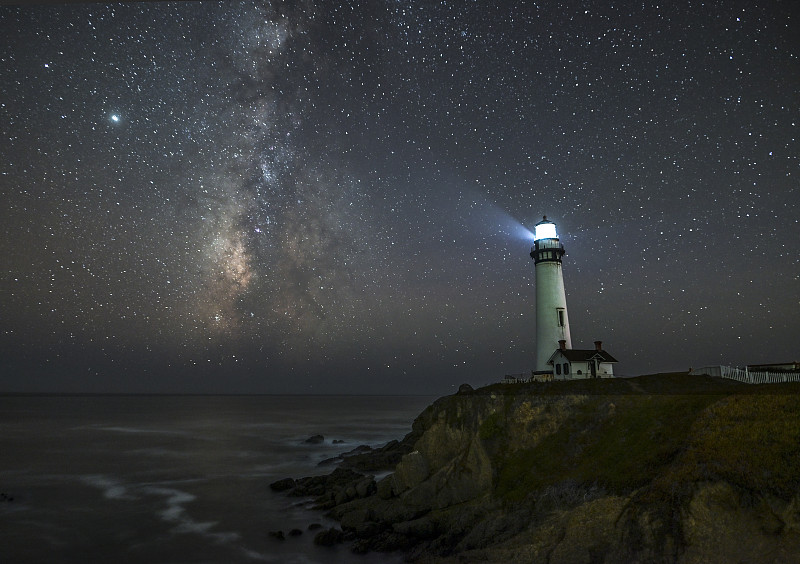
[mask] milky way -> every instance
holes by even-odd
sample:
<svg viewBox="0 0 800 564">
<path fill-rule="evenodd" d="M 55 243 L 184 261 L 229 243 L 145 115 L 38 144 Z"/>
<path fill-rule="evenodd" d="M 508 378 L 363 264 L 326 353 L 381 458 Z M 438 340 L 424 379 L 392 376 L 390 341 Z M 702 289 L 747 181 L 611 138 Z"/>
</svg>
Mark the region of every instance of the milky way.
<svg viewBox="0 0 800 564">
<path fill-rule="evenodd" d="M 800 320 L 800 197 L 797 132 L 800 73 L 797 18 L 785 2 L 617 6 L 573 2 L 524 7 L 512 2 L 320 2 L 222 3 L 199 2 L 61 5 L 0 8 L 0 74 L 2 229 L 3 368 L 0 389 L 86 391 L 298 391 L 442 392 L 466 380 L 478 384 L 532 368 L 535 308 L 529 229 L 545 214 L 556 222 L 567 252 L 563 269 L 575 347 L 602 338 L 624 376 L 715 363 L 780 362 L 796 359 Z"/>
</svg>

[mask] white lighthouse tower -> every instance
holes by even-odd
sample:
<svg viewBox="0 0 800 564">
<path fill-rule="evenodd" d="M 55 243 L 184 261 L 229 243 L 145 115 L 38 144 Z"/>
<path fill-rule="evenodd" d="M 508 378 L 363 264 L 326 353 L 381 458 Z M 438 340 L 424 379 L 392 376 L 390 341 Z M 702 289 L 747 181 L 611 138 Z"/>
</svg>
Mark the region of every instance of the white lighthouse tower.
<svg viewBox="0 0 800 564">
<path fill-rule="evenodd" d="M 535 374 L 553 373 L 553 366 L 548 364 L 548 360 L 558 348 L 572 349 L 562 270 L 562 257 L 566 252 L 559 240 L 555 225 L 544 216 L 542 221 L 536 224 L 534 229 L 534 244 L 530 254 L 535 263 L 536 305 L 536 355 Z"/>
</svg>

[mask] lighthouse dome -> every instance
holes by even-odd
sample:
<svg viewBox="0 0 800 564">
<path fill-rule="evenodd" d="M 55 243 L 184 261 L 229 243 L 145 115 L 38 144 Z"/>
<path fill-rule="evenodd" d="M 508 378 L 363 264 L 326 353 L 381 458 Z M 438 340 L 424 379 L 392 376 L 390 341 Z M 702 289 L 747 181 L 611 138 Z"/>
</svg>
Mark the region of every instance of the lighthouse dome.
<svg viewBox="0 0 800 564">
<path fill-rule="evenodd" d="M 534 241 L 541 239 L 558 239 L 555 224 L 548 220 L 546 216 L 543 216 L 543 220 L 534 226 Z"/>
</svg>

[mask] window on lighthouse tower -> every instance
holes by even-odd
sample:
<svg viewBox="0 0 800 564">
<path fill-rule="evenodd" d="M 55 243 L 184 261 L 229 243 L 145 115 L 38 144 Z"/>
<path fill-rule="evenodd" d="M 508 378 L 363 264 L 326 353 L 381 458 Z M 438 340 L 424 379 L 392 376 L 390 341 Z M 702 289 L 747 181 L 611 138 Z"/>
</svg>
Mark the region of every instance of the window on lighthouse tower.
<svg viewBox="0 0 800 564">
<path fill-rule="evenodd" d="M 564 311 L 563 309 L 559 309 L 557 310 L 558 320 L 558 326 L 560 327 L 564 327 L 565 325 Z"/>
</svg>

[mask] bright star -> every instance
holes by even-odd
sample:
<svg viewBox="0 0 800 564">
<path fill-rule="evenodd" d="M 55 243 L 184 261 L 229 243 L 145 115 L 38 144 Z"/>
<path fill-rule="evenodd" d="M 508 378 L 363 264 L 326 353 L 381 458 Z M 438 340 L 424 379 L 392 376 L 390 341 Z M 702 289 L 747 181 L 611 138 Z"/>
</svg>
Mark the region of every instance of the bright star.
<svg viewBox="0 0 800 564">
<path fill-rule="evenodd" d="M 116 123 L 120 121 L 120 116 L 116 114 L 112 114 L 110 118 L 112 121 Z"/>
</svg>

